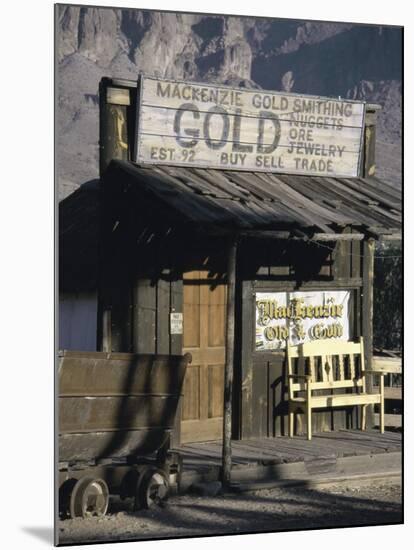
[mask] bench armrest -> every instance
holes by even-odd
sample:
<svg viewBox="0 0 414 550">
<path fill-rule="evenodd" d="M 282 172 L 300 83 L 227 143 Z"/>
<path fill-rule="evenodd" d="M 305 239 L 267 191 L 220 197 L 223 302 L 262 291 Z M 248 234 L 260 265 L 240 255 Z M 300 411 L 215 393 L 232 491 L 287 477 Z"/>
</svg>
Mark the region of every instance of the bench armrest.
<svg viewBox="0 0 414 550">
<path fill-rule="evenodd" d="M 365 370 L 361 373 L 362 375 L 363 376 L 368 374 L 371 375 L 380 375 L 384 376 L 388 374 L 388 373 L 384 371 L 369 370 Z"/>
<path fill-rule="evenodd" d="M 287 375 L 288 379 L 303 379 L 307 381 L 308 381 L 311 379 L 311 375 L 305 375 L 293 374 L 289 374 Z"/>
</svg>

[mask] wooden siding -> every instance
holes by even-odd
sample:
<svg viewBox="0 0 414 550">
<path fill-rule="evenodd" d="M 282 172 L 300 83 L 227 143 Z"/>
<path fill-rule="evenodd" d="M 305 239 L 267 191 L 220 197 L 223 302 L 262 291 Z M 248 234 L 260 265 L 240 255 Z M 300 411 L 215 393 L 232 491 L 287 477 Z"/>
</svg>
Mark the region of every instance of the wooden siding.
<svg viewBox="0 0 414 550">
<path fill-rule="evenodd" d="M 59 302 L 59 349 L 75 350 L 94 351 L 97 349 L 97 292 L 80 292 L 78 293 L 62 293 Z"/>
<path fill-rule="evenodd" d="M 361 289 L 362 285 L 361 258 L 361 243 L 357 241 L 340 241 L 336 243 L 327 243 L 326 247 L 319 247 L 315 244 L 306 244 L 294 242 L 286 243 L 278 241 L 256 241 L 252 243 L 244 243 L 240 250 L 239 282 L 237 295 L 240 305 L 242 326 L 238 339 L 238 354 L 241 370 L 239 377 L 240 383 L 238 394 L 240 401 L 238 422 L 235 423 L 234 432 L 237 438 L 271 437 L 279 435 L 287 435 L 288 429 L 285 352 L 256 352 L 254 348 L 254 330 L 255 326 L 254 295 L 256 291 L 285 291 L 351 289 L 350 314 L 350 332 L 352 339 L 361 335 Z M 315 411 L 312 416 L 312 431 L 318 432 L 348 428 L 356 428 L 358 424 L 358 413 L 356 409 L 345 408 L 326 411 Z M 298 414 L 298 430 L 303 432 L 305 428 L 303 415 Z"/>
</svg>

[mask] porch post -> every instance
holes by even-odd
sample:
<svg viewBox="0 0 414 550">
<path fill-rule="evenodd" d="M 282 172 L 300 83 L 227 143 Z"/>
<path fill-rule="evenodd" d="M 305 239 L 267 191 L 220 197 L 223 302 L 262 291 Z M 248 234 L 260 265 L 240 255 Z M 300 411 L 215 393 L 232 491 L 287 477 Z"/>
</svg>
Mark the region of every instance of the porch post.
<svg viewBox="0 0 414 550">
<path fill-rule="evenodd" d="M 223 423 L 222 471 L 222 482 L 224 486 L 229 486 L 231 479 L 231 472 L 232 458 L 231 453 L 232 417 L 232 399 L 233 377 L 235 318 L 235 288 L 236 266 L 237 244 L 237 237 L 233 237 L 230 246 L 228 253 L 227 276 L 227 305 L 226 328 L 226 355 L 224 377 L 224 400 Z"/>
<path fill-rule="evenodd" d="M 364 241 L 363 252 L 363 261 L 362 316 L 362 333 L 364 338 L 365 368 L 372 371 L 373 341 L 373 295 L 374 273 L 374 263 L 375 241 L 371 239 Z M 367 408 L 368 414 L 368 427 L 371 427 L 373 422 L 373 404 Z M 373 390 L 373 383 L 372 378 L 370 375 L 367 379 L 367 390 L 370 394 Z"/>
</svg>

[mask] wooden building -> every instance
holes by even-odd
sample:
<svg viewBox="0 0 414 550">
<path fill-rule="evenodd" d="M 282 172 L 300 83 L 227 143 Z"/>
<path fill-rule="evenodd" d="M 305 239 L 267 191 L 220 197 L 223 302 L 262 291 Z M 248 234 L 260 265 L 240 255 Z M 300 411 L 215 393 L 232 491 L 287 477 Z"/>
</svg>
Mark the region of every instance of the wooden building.
<svg viewBox="0 0 414 550">
<path fill-rule="evenodd" d="M 347 311 L 344 323 L 349 340 L 364 335 L 368 367 L 372 356 L 373 266 L 375 240 L 400 238 L 401 202 L 399 191 L 375 177 L 375 130 L 377 106 L 366 106 L 363 151 L 360 160 L 360 177 L 318 176 L 155 164 L 135 163 L 136 84 L 130 81 L 103 79 L 101 86 L 100 157 L 101 179 L 80 188 L 60 204 L 60 237 L 61 347 L 95 349 L 103 351 L 174 354 L 191 352 L 193 359 L 187 370 L 182 399 L 174 433 L 174 444 L 222 438 L 224 386 L 232 390 L 231 432 L 234 439 L 287 435 L 286 370 L 284 348 L 263 347 L 257 340 L 257 299 L 271 292 L 279 296 L 304 293 L 347 293 Z M 313 431 L 356 427 L 357 411 L 348 407 L 313 414 Z M 234 322 L 234 338 L 229 343 L 226 319 L 230 312 Z M 233 366 L 233 379 L 225 379 L 226 356 Z"/>
</svg>

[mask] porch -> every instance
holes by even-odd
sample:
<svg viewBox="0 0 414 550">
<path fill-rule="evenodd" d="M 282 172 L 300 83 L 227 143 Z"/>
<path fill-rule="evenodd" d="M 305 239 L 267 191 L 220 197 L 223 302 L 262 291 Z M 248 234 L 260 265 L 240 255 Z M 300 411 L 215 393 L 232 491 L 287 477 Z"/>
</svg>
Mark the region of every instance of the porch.
<svg viewBox="0 0 414 550">
<path fill-rule="evenodd" d="M 306 436 L 266 438 L 232 441 L 232 488 L 240 491 L 278 485 L 297 484 L 313 485 L 353 480 L 360 481 L 390 478 L 395 479 L 401 477 L 402 453 L 402 432 L 386 431 L 383 435 L 377 430 L 362 431 L 358 430 L 338 430 L 340 431 L 316 433 L 311 441 L 306 440 Z M 211 483 L 220 479 L 222 440 L 185 444 L 175 450 L 179 452 L 183 460 L 183 470 L 181 484 L 181 489 L 184 493 L 194 484 Z"/>
</svg>

